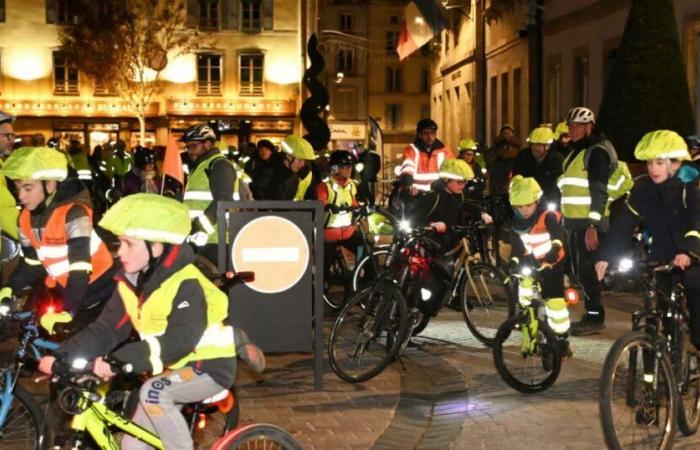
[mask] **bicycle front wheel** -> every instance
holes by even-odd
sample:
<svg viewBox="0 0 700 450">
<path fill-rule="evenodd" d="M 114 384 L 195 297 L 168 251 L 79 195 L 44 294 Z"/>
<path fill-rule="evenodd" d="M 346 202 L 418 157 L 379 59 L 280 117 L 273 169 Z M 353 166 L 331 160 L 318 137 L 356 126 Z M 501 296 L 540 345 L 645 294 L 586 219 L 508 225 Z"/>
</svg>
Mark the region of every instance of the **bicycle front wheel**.
<svg viewBox="0 0 700 450">
<path fill-rule="evenodd" d="M 397 289 L 388 284 L 372 288 L 368 288 L 355 295 L 342 310 L 334 323 L 329 340 L 329 360 L 332 370 L 343 380 L 354 383 L 366 381 L 379 374 L 396 356 L 406 336 L 409 321 L 406 303 Z"/>
<path fill-rule="evenodd" d="M 665 352 L 659 353 L 650 336 L 642 331 L 633 331 L 624 335 L 613 344 L 606 358 L 601 377 L 600 406 L 600 415 L 606 443 L 612 449 L 634 448 L 645 449 L 671 449 L 676 431 L 676 414 L 677 410 L 673 371 L 670 359 Z"/>
<path fill-rule="evenodd" d="M 493 348 L 494 362 L 497 370 L 502 379 L 511 387 L 523 393 L 535 393 L 544 391 L 556 381 L 561 369 L 561 359 L 557 347 L 557 337 L 547 328 L 539 324 L 537 336 L 530 337 L 527 329 L 529 322 L 526 311 L 506 320 L 497 331 Z M 530 346 L 523 343 L 530 340 L 534 340 Z"/>
<path fill-rule="evenodd" d="M 253 424 L 230 431 L 214 443 L 212 450 L 258 449 L 275 450 L 301 450 L 301 446 L 289 432 L 277 426 L 269 424 Z"/>
<path fill-rule="evenodd" d="M 684 435 L 689 436 L 696 433 L 700 424 L 700 362 L 696 353 L 688 351 L 682 348 L 683 357 L 680 363 L 680 374 L 678 382 L 681 388 L 678 410 L 678 424 L 681 431 Z"/>
<path fill-rule="evenodd" d="M 352 291 L 357 292 L 370 286 L 375 280 L 378 274 L 378 271 L 384 264 L 389 251 L 388 247 L 373 250 L 371 255 L 366 255 L 356 262 L 356 264 L 352 274 Z M 376 263 L 372 265 L 372 257 Z M 375 266 L 377 270 L 374 269 Z"/>
<path fill-rule="evenodd" d="M 493 346 L 497 329 L 507 319 L 515 313 L 513 303 L 510 299 L 505 281 L 497 269 L 489 265 L 483 264 L 473 264 L 463 273 L 459 291 L 462 307 L 462 314 L 467 326 L 473 335 L 481 342 L 489 346 Z"/>
<path fill-rule="evenodd" d="M 39 449 L 43 439 L 44 421 L 44 417 L 39 406 L 32 396 L 28 393 L 18 384 L 14 388 L 13 397 L 10 397 L 11 404 L 5 421 L 0 427 L 0 450 L 14 450 Z"/>
</svg>

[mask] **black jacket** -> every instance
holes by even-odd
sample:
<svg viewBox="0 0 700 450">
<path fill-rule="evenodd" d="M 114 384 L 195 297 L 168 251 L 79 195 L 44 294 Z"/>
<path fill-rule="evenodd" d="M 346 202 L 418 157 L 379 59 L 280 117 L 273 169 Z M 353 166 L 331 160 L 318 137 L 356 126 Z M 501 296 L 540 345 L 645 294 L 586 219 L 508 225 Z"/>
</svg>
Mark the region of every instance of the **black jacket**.
<svg viewBox="0 0 700 450">
<path fill-rule="evenodd" d="M 518 175 L 525 177 L 533 177 L 538 183 L 543 191 L 543 195 L 546 200 L 558 202 L 559 196 L 557 185 L 557 180 L 562 173 L 563 157 L 557 152 L 553 152 L 549 150 L 541 161 L 537 161 L 529 147 L 520 151 L 516 157 L 513 169 L 513 176 Z"/>
<path fill-rule="evenodd" d="M 412 216 L 416 226 L 427 226 L 433 222 L 445 222 L 447 229 L 442 235 L 437 235 L 435 239 L 447 250 L 455 245 L 459 239 L 459 234 L 454 231 L 454 225 L 464 224 L 471 220 L 480 218 L 481 209 L 477 204 L 467 199 L 463 193 L 454 194 L 446 190 L 443 183 L 435 182 L 432 190 L 420 196 Z"/>
<path fill-rule="evenodd" d="M 700 194 L 696 183 L 684 183 L 677 177 L 673 177 L 660 184 L 655 184 L 647 175 L 637 179 L 624 208 L 620 209 L 613 218 L 611 230 L 604 243 L 601 259 L 613 263 L 619 258 L 625 244 L 629 241 L 635 227 L 642 221 L 646 225 L 652 237 L 651 250 L 651 260 L 665 262 L 682 253 L 700 256 L 700 238 L 696 235 L 685 236 L 689 232 L 700 232 Z"/>
</svg>

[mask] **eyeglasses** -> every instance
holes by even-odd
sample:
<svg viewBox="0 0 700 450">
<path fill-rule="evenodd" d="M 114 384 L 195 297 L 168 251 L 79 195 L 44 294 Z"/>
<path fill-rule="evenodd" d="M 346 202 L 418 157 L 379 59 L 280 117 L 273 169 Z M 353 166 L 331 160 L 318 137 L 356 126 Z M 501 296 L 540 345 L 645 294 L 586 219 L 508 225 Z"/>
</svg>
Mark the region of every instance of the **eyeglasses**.
<svg viewBox="0 0 700 450">
<path fill-rule="evenodd" d="M 9 133 L 0 133 L 0 135 L 6 136 L 5 137 L 9 140 L 13 140 L 16 136 L 16 134 L 12 132 L 7 132 Z"/>
</svg>

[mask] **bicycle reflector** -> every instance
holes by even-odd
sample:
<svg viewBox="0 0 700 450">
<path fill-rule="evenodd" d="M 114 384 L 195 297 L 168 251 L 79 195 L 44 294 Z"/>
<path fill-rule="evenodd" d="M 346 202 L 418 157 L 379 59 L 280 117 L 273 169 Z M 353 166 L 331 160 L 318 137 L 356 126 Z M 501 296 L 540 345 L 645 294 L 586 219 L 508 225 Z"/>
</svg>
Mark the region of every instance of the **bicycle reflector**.
<svg viewBox="0 0 700 450">
<path fill-rule="evenodd" d="M 573 288 L 568 288 L 566 289 L 565 290 L 565 298 L 568 305 L 575 305 L 579 303 L 580 300 L 579 291 Z"/>
<path fill-rule="evenodd" d="M 206 415 L 200 413 L 197 420 L 197 428 L 200 430 L 202 430 L 206 428 L 206 421 L 207 423 Z"/>
</svg>

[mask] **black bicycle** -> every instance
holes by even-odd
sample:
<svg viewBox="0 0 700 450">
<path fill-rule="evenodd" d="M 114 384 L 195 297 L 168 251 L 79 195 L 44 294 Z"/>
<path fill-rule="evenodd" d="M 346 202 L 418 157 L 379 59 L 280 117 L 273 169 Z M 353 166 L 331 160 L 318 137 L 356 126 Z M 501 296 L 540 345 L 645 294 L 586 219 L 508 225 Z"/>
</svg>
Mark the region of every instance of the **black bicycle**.
<svg viewBox="0 0 700 450">
<path fill-rule="evenodd" d="M 678 282 L 676 269 L 672 264 L 656 265 L 652 263 L 646 266 L 643 278 L 647 287 L 643 310 L 634 312 L 632 319 L 632 330 L 617 340 L 607 355 L 601 376 L 600 407 L 601 421 L 607 446 L 614 449 L 633 448 L 669 449 L 673 444 L 677 425 L 685 436 L 694 434 L 700 424 L 700 370 L 698 356 L 688 342 L 688 317 L 685 306 L 686 298 L 683 286 Z M 669 294 L 657 289 L 657 277 L 660 273 L 671 277 L 672 285 Z"/>
</svg>

